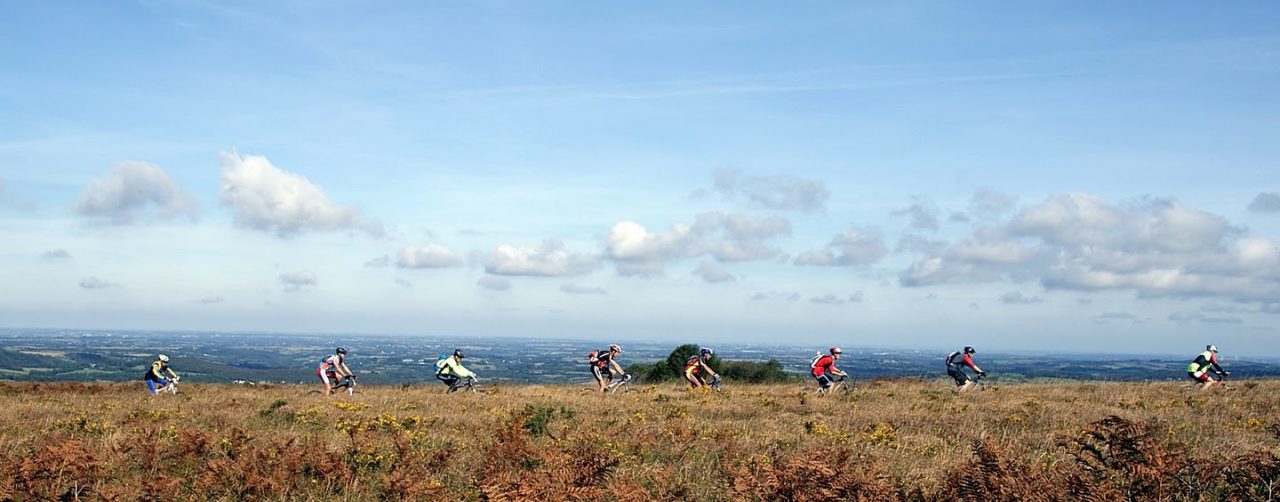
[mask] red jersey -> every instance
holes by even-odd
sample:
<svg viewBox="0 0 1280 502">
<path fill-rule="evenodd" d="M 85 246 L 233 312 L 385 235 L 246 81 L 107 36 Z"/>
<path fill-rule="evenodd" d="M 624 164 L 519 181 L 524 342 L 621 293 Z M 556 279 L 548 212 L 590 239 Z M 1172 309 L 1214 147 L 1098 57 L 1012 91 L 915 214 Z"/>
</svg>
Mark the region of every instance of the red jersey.
<svg viewBox="0 0 1280 502">
<path fill-rule="evenodd" d="M 824 355 L 817 359 L 815 363 L 812 366 L 811 374 L 815 377 L 821 376 L 828 373 L 831 373 L 834 367 L 835 358 L 831 355 Z"/>
</svg>

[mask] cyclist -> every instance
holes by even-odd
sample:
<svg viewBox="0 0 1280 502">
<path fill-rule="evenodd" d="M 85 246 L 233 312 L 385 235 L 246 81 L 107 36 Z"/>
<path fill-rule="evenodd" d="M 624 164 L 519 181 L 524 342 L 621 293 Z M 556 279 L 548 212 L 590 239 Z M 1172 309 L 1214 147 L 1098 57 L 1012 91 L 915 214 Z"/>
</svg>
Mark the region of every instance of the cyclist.
<svg viewBox="0 0 1280 502">
<path fill-rule="evenodd" d="M 329 355 L 324 357 L 316 371 L 316 375 L 321 379 L 324 387 L 324 394 L 327 396 L 334 394 L 334 388 L 337 381 L 346 377 L 350 377 L 354 378 L 354 374 L 345 363 L 345 357 L 347 350 L 342 347 L 335 348 L 335 354 Z"/>
<path fill-rule="evenodd" d="M 589 357 L 590 369 L 593 376 L 599 385 L 598 392 L 602 394 L 604 393 L 609 383 L 616 377 L 625 377 L 625 372 L 617 360 L 621 352 L 621 347 L 617 344 L 611 344 L 607 351 L 593 351 Z"/>
<path fill-rule="evenodd" d="M 831 387 L 835 381 L 834 377 L 839 377 L 842 379 L 848 375 L 846 373 L 836 368 L 835 363 L 842 355 L 842 348 L 832 346 L 829 350 L 829 354 L 816 357 L 811 364 L 811 375 L 816 379 L 820 386 L 820 389 L 827 389 Z"/>
<path fill-rule="evenodd" d="M 1216 355 L 1218 351 L 1215 345 L 1207 345 L 1205 351 L 1197 356 L 1189 365 L 1187 369 L 1188 375 L 1191 379 L 1199 383 L 1201 390 L 1206 390 L 1216 385 L 1220 385 L 1222 381 L 1221 377 L 1226 376 L 1230 374 L 1230 372 L 1223 370 L 1219 364 Z M 1210 377 L 1208 373 L 1213 373 L 1219 376 L 1220 378 L 1215 379 Z"/>
<path fill-rule="evenodd" d="M 701 373 L 704 371 L 711 377 L 710 383 L 713 384 L 719 380 L 719 375 L 714 372 L 708 364 L 714 354 L 712 348 L 702 347 L 699 352 L 688 360 L 684 367 L 684 376 L 691 386 L 692 389 L 699 389 L 708 387 L 709 382 L 702 377 Z"/>
<path fill-rule="evenodd" d="M 149 391 L 152 395 L 156 394 L 162 389 L 170 384 L 170 379 L 174 382 L 180 381 L 180 377 L 169 367 L 169 357 L 164 354 L 159 354 L 156 361 L 152 363 L 149 370 L 144 377 Z M 166 379 L 164 373 L 168 373 L 169 379 Z"/>
<path fill-rule="evenodd" d="M 965 346 L 962 351 L 957 351 L 950 354 L 946 359 L 947 371 L 948 375 L 954 379 L 959 391 L 965 391 L 970 389 L 975 383 L 967 374 L 964 370 L 966 366 L 972 369 L 979 375 L 985 377 L 987 373 L 980 368 L 974 363 L 971 355 L 977 352 L 972 346 Z"/>
<path fill-rule="evenodd" d="M 463 385 L 463 378 L 472 382 L 479 380 L 475 374 L 466 368 L 461 364 L 461 360 L 465 357 L 463 353 L 460 349 L 455 349 L 452 356 L 439 360 L 436 364 L 437 369 L 436 374 L 436 378 L 449 386 L 448 391 L 450 393 L 454 392 Z"/>
</svg>

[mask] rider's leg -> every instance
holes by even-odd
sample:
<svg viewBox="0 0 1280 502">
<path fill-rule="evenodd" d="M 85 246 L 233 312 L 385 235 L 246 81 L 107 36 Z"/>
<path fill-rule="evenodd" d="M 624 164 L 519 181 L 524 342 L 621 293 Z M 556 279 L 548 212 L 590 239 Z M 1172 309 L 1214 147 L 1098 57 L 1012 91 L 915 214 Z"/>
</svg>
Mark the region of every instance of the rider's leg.
<svg viewBox="0 0 1280 502">
<path fill-rule="evenodd" d="M 150 393 L 150 394 L 155 395 L 158 393 L 155 380 L 149 378 L 145 380 Z"/>
<path fill-rule="evenodd" d="M 828 374 L 824 374 L 815 377 L 819 385 L 819 393 L 824 394 L 829 390 L 832 385 L 832 380 Z"/>
<path fill-rule="evenodd" d="M 323 387 L 323 391 L 324 395 L 328 396 L 332 394 L 332 384 L 326 372 L 323 372 L 318 370 L 317 375 L 322 381 Z"/>
<path fill-rule="evenodd" d="M 605 379 L 602 374 L 601 369 L 593 364 L 591 367 L 591 372 L 596 381 L 598 385 L 598 393 L 604 393 L 608 383 Z"/>
</svg>

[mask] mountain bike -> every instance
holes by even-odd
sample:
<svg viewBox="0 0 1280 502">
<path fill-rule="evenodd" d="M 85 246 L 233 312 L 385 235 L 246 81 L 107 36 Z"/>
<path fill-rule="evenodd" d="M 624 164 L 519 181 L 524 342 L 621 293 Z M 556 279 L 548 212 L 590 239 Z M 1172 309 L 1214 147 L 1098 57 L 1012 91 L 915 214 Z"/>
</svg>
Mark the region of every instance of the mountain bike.
<svg viewBox="0 0 1280 502">
<path fill-rule="evenodd" d="M 342 388 L 346 388 L 349 396 L 354 394 L 354 392 L 356 385 L 356 375 L 346 375 L 343 379 L 332 387 L 332 392 L 336 394 Z"/>
<path fill-rule="evenodd" d="M 169 379 L 165 385 L 157 388 L 155 394 L 158 395 L 166 393 L 173 395 L 178 395 L 177 383 L 181 378 L 175 377 L 176 378 Z"/>
<path fill-rule="evenodd" d="M 459 391 L 468 392 L 475 394 L 489 394 L 494 393 L 496 389 L 478 385 L 478 377 L 468 377 L 468 378 L 461 380 L 455 385 L 450 386 L 449 392 Z"/>
<path fill-rule="evenodd" d="M 846 377 L 848 376 L 840 376 L 829 388 L 823 388 L 820 386 L 816 392 L 820 395 L 825 395 L 838 394 L 843 395 L 851 393 L 856 387 L 856 383 Z"/>
<path fill-rule="evenodd" d="M 624 374 L 621 378 L 610 383 L 605 388 L 606 392 L 610 393 L 625 392 L 635 389 L 629 388 L 629 383 L 632 378 L 630 374 Z"/>
<path fill-rule="evenodd" d="M 712 380 L 705 385 L 716 392 L 720 392 L 722 390 L 720 384 L 721 378 L 717 375 L 711 379 Z"/>
</svg>

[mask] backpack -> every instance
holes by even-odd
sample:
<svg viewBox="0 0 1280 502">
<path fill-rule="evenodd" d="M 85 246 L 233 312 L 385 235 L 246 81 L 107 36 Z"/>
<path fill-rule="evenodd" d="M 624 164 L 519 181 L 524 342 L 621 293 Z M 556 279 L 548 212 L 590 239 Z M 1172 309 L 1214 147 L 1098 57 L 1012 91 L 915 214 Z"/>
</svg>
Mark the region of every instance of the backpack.
<svg viewBox="0 0 1280 502">
<path fill-rule="evenodd" d="M 815 368 L 818 366 L 818 362 L 821 360 L 824 355 L 820 351 L 811 361 L 810 369 L 811 368 Z"/>
<path fill-rule="evenodd" d="M 447 367 L 448 356 L 446 355 L 440 358 L 435 364 L 436 370 L 436 375 L 441 374 Z"/>
<path fill-rule="evenodd" d="M 593 350 L 588 354 L 587 358 L 590 363 L 594 363 L 598 361 L 598 351 Z"/>
<path fill-rule="evenodd" d="M 963 353 L 960 351 L 955 351 L 947 356 L 945 362 L 948 368 L 955 366 L 959 366 L 959 363 L 955 362 L 955 358 Z"/>
</svg>

